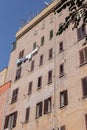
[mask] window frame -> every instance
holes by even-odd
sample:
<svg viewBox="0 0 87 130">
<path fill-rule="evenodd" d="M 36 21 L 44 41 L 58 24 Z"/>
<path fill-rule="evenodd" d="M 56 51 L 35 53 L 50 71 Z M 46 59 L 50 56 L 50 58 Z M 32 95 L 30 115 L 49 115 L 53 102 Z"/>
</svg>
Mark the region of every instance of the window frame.
<svg viewBox="0 0 87 130">
<path fill-rule="evenodd" d="M 19 88 L 15 88 L 17 89 L 14 89 L 12 95 L 11 104 L 15 103 L 17 101 L 18 97 Z"/>
<path fill-rule="evenodd" d="M 15 81 L 19 80 L 21 77 L 22 67 L 19 67 L 16 71 Z"/>
<path fill-rule="evenodd" d="M 49 59 L 50 61 L 53 57 L 53 48 L 50 48 L 49 51 Z"/>
<path fill-rule="evenodd" d="M 40 89 L 42 85 L 42 76 L 38 77 L 37 89 Z"/>
<path fill-rule="evenodd" d="M 87 96 L 87 76 L 81 79 L 82 85 L 82 92 L 83 98 L 86 98 Z"/>
<path fill-rule="evenodd" d="M 8 128 L 12 128 L 16 127 L 17 118 L 18 112 L 16 110 L 13 114 L 12 112 L 11 114 L 6 116 L 5 118 L 4 129 Z M 13 116 L 13 120 L 12 118 Z"/>
<path fill-rule="evenodd" d="M 59 78 L 63 77 L 65 75 L 64 70 L 64 63 L 62 63 L 61 65 L 60 63 L 59 70 Z"/>
<path fill-rule="evenodd" d="M 48 84 L 52 83 L 53 75 L 53 70 L 49 70 L 48 73 Z"/>
<path fill-rule="evenodd" d="M 37 103 L 36 106 L 36 118 L 40 118 L 38 117 L 42 116 L 43 104 L 42 100 L 41 102 Z"/>
<path fill-rule="evenodd" d="M 78 28 L 77 29 L 77 41 L 79 41 L 85 37 L 86 35 L 86 27 L 82 25 Z M 84 33 L 83 31 L 84 28 Z"/>
<path fill-rule="evenodd" d="M 49 40 L 53 39 L 53 30 L 54 29 L 50 30 Z"/>
<path fill-rule="evenodd" d="M 68 106 L 68 91 L 66 90 L 64 90 L 60 92 L 60 108 L 62 108 L 66 106 L 67 104 Z"/>
<path fill-rule="evenodd" d="M 30 109 L 30 107 L 28 107 L 26 108 L 25 119 L 25 123 L 29 122 Z"/>
<path fill-rule="evenodd" d="M 46 114 L 51 113 L 52 109 L 52 98 L 50 97 L 44 100 L 44 114 Z"/>
<path fill-rule="evenodd" d="M 31 82 L 33 81 L 29 82 L 28 90 L 28 94 L 29 96 L 32 92 L 32 90 L 33 82 Z"/>
</svg>

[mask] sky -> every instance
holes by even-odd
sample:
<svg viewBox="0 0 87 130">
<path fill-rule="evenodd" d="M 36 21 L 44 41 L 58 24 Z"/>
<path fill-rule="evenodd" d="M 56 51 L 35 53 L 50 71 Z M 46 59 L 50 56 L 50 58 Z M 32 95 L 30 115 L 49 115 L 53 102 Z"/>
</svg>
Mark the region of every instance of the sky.
<svg viewBox="0 0 87 130">
<path fill-rule="evenodd" d="M 1 71 L 6 67 L 8 67 L 8 65 L 10 57 L 10 53 L 12 48 L 12 44 L 15 40 L 15 36 L 17 31 L 23 26 L 25 20 L 26 21 L 27 21 L 34 17 L 39 12 L 47 6 L 44 3 L 45 1 L 49 3 L 53 0 L 0 0 L 0 71 Z"/>
</svg>

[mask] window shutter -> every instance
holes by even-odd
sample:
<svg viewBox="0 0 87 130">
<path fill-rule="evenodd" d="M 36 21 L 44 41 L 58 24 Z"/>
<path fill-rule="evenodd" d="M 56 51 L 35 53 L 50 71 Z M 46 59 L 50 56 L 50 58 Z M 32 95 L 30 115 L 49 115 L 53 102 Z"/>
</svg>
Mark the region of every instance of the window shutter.
<svg viewBox="0 0 87 130">
<path fill-rule="evenodd" d="M 65 90 L 64 93 L 64 105 L 68 105 L 68 97 L 67 90 Z"/>
<path fill-rule="evenodd" d="M 12 102 L 11 100 L 12 103 L 17 101 L 18 91 L 19 89 L 18 88 L 14 90 L 13 93 L 12 98 Z"/>
<path fill-rule="evenodd" d="M 42 103 L 41 101 L 39 108 L 39 116 L 42 116 Z"/>
<path fill-rule="evenodd" d="M 46 114 L 48 110 L 48 101 L 46 99 L 44 102 L 44 114 Z"/>
<path fill-rule="evenodd" d="M 18 113 L 17 110 L 14 114 L 14 119 L 13 124 L 13 128 L 16 127 L 16 126 L 17 114 Z"/>
<path fill-rule="evenodd" d="M 6 116 L 5 120 L 4 129 L 8 128 L 9 116 Z"/>
<path fill-rule="evenodd" d="M 26 110 L 25 121 L 26 122 L 30 121 L 29 120 L 29 114 L 30 108 L 29 106 Z"/>
<path fill-rule="evenodd" d="M 52 81 L 52 71 L 51 69 L 48 73 L 48 83 L 51 83 Z"/>
<path fill-rule="evenodd" d="M 86 96 L 87 94 L 87 77 L 86 77 L 82 79 L 82 83 L 83 91 L 83 96 Z"/>
<path fill-rule="evenodd" d="M 82 50 L 79 52 L 80 56 L 80 65 L 84 63 L 85 61 L 84 55 L 84 51 Z"/>
<path fill-rule="evenodd" d="M 86 113 L 85 118 L 86 130 L 87 130 L 87 115 Z"/>
<path fill-rule="evenodd" d="M 85 49 L 84 47 L 85 56 L 85 60 L 87 63 L 87 46 Z"/>
<path fill-rule="evenodd" d="M 81 38 L 81 28 L 78 28 L 77 31 L 77 39 L 80 40 Z"/>
<path fill-rule="evenodd" d="M 81 28 L 82 37 L 84 37 L 86 34 L 86 30 L 85 26 L 82 25 Z"/>
<path fill-rule="evenodd" d="M 38 88 L 40 88 L 42 84 L 42 77 L 39 77 L 38 80 Z"/>
<path fill-rule="evenodd" d="M 39 65 L 42 65 L 43 63 L 43 55 L 40 56 L 40 61 Z"/>
<path fill-rule="evenodd" d="M 24 50 L 22 50 L 19 54 L 19 59 L 22 58 L 23 58 L 24 52 Z"/>
<path fill-rule="evenodd" d="M 28 89 L 28 93 L 29 95 L 32 91 L 32 84 L 34 83 L 30 82 L 29 85 Z"/>
</svg>

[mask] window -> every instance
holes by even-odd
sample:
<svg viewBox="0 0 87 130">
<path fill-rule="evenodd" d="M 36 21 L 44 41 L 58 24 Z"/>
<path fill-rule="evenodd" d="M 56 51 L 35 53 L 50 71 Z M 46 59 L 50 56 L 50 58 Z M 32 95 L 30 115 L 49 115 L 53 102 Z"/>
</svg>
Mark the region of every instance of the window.
<svg viewBox="0 0 87 130">
<path fill-rule="evenodd" d="M 18 93 L 19 88 L 18 88 L 13 91 L 11 103 L 13 103 L 17 101 Z"/>
<path fill-rule="evenodd" d="M 25 120 L 26 124 L 29 120 L 29 119 L 30 107 L 29 107 L 27 108 L 26 109 Z"/>
<path fill-rule="evenodd" d="M 52 83 L 52 71 L 51 69 L 48 73 L 48 84 L 51 83 Z"/>
<path fill-rule="evenodd" d="M 83 97 L 86 97 L 87 95 L 87 77 L 86 77 L 82 79 L 82 85 Z"/>
<path fill-rule="evenodd" d="M 59 76 L 60 78 L 64 76 L 64 64 L 61 64 L 59 70 Z"/>
<path fill-rule="evenodd" d="M 62 40 L 59 44 L 59 52 L 61 53 L 63 50 L 63 42 Z"/>
<path fill-rule="evenodd" d="M 63 106 L 68 105 L 68 97 L 67 90 L 63 90 L 65 91 L 60 92 L 60 107 L 65 107 Z"/>
<path fill-rule="evenodd" d="M 83 49 L 79 51 L 80 61 L 80 65 L 85 65 L 83 64 L 87 63 L 87 47 L 83 48 Z"/>
<path fill-rule="evenodd" d="M 36 49 L 36 43 L 37 42 L 33 43 L 33 50 Z"/>
<path fill-rule="evenodd" d="M 78 40 L 80 40 L 86 36 L 86 30 L 85 26 L 82 25 L 82 26 L 77 29 L 77 36 Z"/>
<path fill-rule="evenodd" d="M 53 37 L 53 30 L 51 30 L 50 33 L 50 39 L 49 37 L 50 41 Z"/>
<path fill-rule="evenodd" d="M 19 54 L 19 59 L 22 58 L 23 58 L 24 54 L 24 50 L 22 50 Z"/>
<path fill-rule="evenodd" d="M 37 84 L 38 89 L 40 89 L 42 84 L 42 77 L 41 75 L 38 79 L 38 86 Z"/>
<path fill-rule="evenodd" d="M 42 102 L 38 102 L 40 103 L 37 103 L 36 108 L 36 118 L 42 116 Z"/>
<path fill-rule="evenodd" d="M 15 81 L 19 79 L 20 79 L 21 75 L 21 72 L 22 68 L 21 67 L 17 69 L 16 74 Z"/>
<path fill-rule="evenodd" d="M 31 62 L 31 71 L 35 70 L 34 69 L 34 64 L 35 64 L 34 60 L 32 61 Z"/>
<path fill-rule="evenodd" d="M 50 49 L 49 50 L 49 60 L 53 58 L 53 48 L 52 48 Z"/>
<path fill-rule="evenodd" d="M 60 127 L 60 130 L 66 130 L 65 125 L 64 125 Z"/>
<path fill-rule="evenodd" d="M 45 100 L 44 101 L 44 114 L 50 113 L 51 111 L 51 97 Z"/>
<path fill-rule="evenodd" d="M 40 61 L 39 65 L 43 65 L 43 55 L 40 56 Z"/>
<path fill-rule="evenodd" d="M 17 114 L 17 111 L 13 113 L 7 116 L 6 116 L 5 120 L 4 129 L 9 128 L 10 129 L 16 127 Z"/>
<path fill-rule="evenodd" d="M 85 114 L 85 120 L 86 130 L 87 130 L 87 114 Z"/>
<path fill-rule="evenodd" d="M 41 46 L 45 45 L 44 44 L 44 35 L 41 39 Z"/>
<path fill-rule="evenodd" d="M 32 93 L 32 88 L 33 82 L 31 82 L 33 81 L 29 82 L 28 91 L 28 95 Z"/>
</svg>

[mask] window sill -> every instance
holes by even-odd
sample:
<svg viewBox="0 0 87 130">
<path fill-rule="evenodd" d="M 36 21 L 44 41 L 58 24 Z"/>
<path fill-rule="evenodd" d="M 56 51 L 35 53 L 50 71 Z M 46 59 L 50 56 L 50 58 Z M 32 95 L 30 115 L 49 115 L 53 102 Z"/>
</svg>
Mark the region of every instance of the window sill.
<svg viewBox="0 0 87 130">
<path fill-rule="evenodd" d="M 81 98 L 83 99 L 87 98 L 87 95 L 86 95 Z"/>
<path fill-rule="evenodd" d="M 86 35 L 82 37 L 83 38 L 77 39 L 77 43 L 78 42 L 82 40 L 86 37 Z"/>
<path fill-rule="evenodd" d="M 37 87 L 37 90 L 40 90 L 41 89 L 41 85 L 40 87 Z"/>
<path fill-rule="evenodd" d="M 67 105 L 62 105 L 64 106 L 60 106 L 60 109 L 65 109 Z"/>
<path fill-rule="evenodd" d="M 26 95 L 31 95 L 33 93 L 31 92 L 30 92 Z"/>
<path fill-rule="evenodd" d="M 12 101 L 10 104 L 12 105 L 13 104 L 17 102 L 18 101 Z"/>
<path fill-rule="evenodd" d="M 42 115 L 38 115 L 40 116 L 36 116 L 35 119 L 39 119 Z"/>
<path fill-rule="evenodd" d="M 64 51 L 65 50 L 61 50 L 60 52 L 59 50 L 59 54 L 63 53 Z"/>
<path fill-rule="evenodd" d="M 65 76 L 65 74 L 63 74 L 58 77 L 61 78 Z"/>
<path fill-rule="evenodd" d="M 50 114 L 51 112 L 52 111 L 44 113 L 45 114 Z"/>
<path fill-rule="evenodd" d="M 28 120 L 24 122 L 26 124 L 30 121 Z"/>
<path fill-rule="evenodd" d="M 46 84 L 51 84 L 53 82 L 51 81 L 50 81 Z"/>
<path fill-rule="evenodd" d="M 47 60 L 52 60 L 54 58 L 52 57 L 51 57 Z"/>
<path fill-rule="evenodd" d="M 85 63 L 79 65 L 79 67 L 81 67 L 85 65 L 86 63 L 87 65 L 87 62 L 83 62 Z"/>
</svg>

